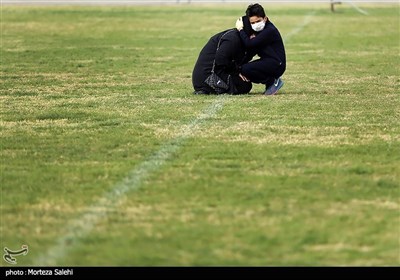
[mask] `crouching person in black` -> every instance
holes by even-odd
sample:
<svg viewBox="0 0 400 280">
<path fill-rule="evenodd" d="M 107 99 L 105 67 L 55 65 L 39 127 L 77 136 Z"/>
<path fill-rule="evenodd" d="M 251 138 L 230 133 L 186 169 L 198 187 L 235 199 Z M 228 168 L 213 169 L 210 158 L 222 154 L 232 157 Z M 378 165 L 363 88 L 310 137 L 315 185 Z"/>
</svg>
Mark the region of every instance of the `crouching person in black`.
<svg viewBox="0 0 400 280">
<path fill-rule="evenodd" d="M 249 93 L 252 87 L 251 82 L 241 75 L 241 65 L 248 62 L 251 58 L 246 55 L 246 51 L 240 37 L 239 31 L 235 29 L 230 29 L 214 35 L 209 39 L 208 43 L 204 46 L 199 55 L 192 74 L 192 81 L 194 89 L 194 94 L 211 94 L 209 93 L 220 94 L 224 93 L 233 94 L 242 94 Z M 244 18 L 243 23 L 248 22 L 249 29 L 251 29 L 248 18 Z M 215 74 L 210 77 L 213 72 Z"/>
</svg>

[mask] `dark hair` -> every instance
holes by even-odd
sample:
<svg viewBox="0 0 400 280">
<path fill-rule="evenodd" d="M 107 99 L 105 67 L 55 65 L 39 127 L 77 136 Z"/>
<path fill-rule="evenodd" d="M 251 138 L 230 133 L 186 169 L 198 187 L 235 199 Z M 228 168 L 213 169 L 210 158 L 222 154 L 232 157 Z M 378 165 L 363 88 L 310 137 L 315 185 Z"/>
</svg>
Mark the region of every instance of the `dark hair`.
<svg viewBox="0 0 400 280">
<path fill-rule="evenodd" d="M 253 16 L 262 17 L 264 18 L 266 15 L 264 9 L 260 4 L 256 3 L 254 4 L 250 4 L 247 9 L 246 12 L 246 16 L 250 17 L 249 18 Z"/>
</svg>

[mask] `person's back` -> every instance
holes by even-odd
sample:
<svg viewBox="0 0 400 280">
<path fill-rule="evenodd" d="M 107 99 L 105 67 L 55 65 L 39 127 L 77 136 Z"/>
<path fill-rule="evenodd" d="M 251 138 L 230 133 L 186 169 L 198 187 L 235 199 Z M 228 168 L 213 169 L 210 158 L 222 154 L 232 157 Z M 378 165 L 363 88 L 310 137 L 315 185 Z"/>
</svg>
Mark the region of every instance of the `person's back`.
<svg viewBox="0 0 400 280">
<path fill-rule="evenodd" d="M 215 93 L 215 90 L 205 83 L 205 81 L 212 71 L 215 62 L 214 71 L 230 88 L 225 91 L 226 93 L 237 94 L 248 93 L 251 89 L 251 83 L 244 81 L 239 77 L 240 69 L 240 65 L 248 61 L 246 55 L 245 49 L 240 39 L 239 32 L 235 29 L 229 29 L 212 36 L 201 51 L 194 67 L 192 75 L 192 84 L 196 94 L 204 94 Z"/>
</svg>

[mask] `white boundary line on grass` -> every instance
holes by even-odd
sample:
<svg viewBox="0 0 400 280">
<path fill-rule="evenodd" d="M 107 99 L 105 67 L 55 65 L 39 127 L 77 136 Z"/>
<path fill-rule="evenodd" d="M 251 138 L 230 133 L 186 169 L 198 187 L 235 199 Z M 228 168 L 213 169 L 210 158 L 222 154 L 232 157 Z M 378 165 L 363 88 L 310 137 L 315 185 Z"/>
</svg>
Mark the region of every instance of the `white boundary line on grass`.
<svg viewBox="0 0 400 280">
<path fill-rule="evenodd" d="M 68 250 L 72 249 L 79 241 L 79 239 L 85 237 L 95 226 L 102 218 L 106 217 L 109 212 L 117 208 L 123 201 L 127 193 L 139 188 L 145 179 L 162 167 L 182 146 L 187 139 L 194 134 L 205 121 L 215 116 L 222 109 L 226 99 L 224 95 L 219 95 L 213 103 L 209 106 L 195 119 L 190 122 L 188 126 L 183 128 L 173 140 L 163 146 L 155 153 L 146 160 L 133 169 L 124 180 L 118 183 L 107 193 L 84 211 L 83 215 L 72 221 L 66 226 L 64 235 L 57 239 L 56 244 L 48 250 L 46 254 L 39 256 L 34 265 L 43 266 L 52 266 L 56 265 L 58 260 L 62 259 L 66 255 Z"/>
<path fill-rule="evenodd" d="M 350 5 L 356 10 L 360 13 L 364 15 L 368 15 L 370 14 L 366 11 L 360 8 L 355 4 L 354 5 L 353 1 L 343 1 L 343 3 L 348 3 Z"/>
<path fill-rule="evenodd" d="M 311 21 L 312 17 L 316 14 L 316 10 L 315 10 L 306 15 L 306 16 L 300 24 L 289 32 L 289 33 L 284 36 L 283 41 L 285 42 L 293 36 L 301 32 Z"/>
<path fill-rule="evenodd" d="M 69 251 L 73 249 L 75 245 L 79 244 L 82 238 L 88 235 L 98 222 L 107 217 L 108 213 L 116 209 L 118 205 L 122 204 L 128 192 L 138 189 L 146 178 L 161 168 L 182 146 L 189 137 L 193 136 L 202 124 L 209 119 L 214 117 L 223 107 L 226 100 L 226 95 L 219 95 L 213 103 L 209 106 L 195 119 L 190 122 L 188 126 L 183 128 L 173 140 L 163 146 L 155 153 L 146 160 L 133 169 L 124 180 L 118 183 L 107 193 L 93 204 L 87 207 L 82 215 L 68 223 L 64 229 L 65 234 L 58 238 L 53 246 L 48 249 L 47 252 L 39 256 L 34 263 L 35 266 L 53 266 L 57 265 L 59 261 L 65 257 Z M 305 26 L 311 22 L 311 17 L 315 14 L 315 10 L 307 15 L 301 24 L 293 29 L 283 40 L 287 40 L 301 31 Z"/>
</svg>

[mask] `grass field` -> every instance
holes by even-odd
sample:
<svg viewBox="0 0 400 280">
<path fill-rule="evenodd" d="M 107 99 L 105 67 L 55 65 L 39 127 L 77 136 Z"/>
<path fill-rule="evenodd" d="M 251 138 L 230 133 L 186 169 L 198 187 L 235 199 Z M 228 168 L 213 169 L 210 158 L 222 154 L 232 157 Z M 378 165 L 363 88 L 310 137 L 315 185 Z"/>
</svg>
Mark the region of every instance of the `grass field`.
<svg viewBox="0 0 400 280">
<path fill-rule="evenodd" d="M 288 65 L 284 78 L 285 85 L 277 96 L 262 96 L 262 85 L 254 85 L 251 94 L 240 96 L 193 96 L 191 84 L 191 73 L 199 52 L 211 35 L 234 26 L 235 20 L 245 11 L 246 5 L 202 5 L 106 7 L 2 6 L 1 29 L 1 248 L 18 249 L 24 244 L 29 246 L 29 254 L 16 257 L 19 265 L 106 266 L 207 266 L 212 265 L 243 266 L 391 266 L 400 264 L 400 198 L 399 53 L 399 5 L 359 5 L 367 15 L 346 4 L 338 6 L 336 13 L 331 13 L 328 5 L 282 5 L 270 4 L 265 6 L 270 18 L 285 37 Z"/>
</svg>

